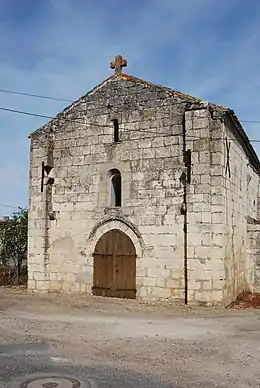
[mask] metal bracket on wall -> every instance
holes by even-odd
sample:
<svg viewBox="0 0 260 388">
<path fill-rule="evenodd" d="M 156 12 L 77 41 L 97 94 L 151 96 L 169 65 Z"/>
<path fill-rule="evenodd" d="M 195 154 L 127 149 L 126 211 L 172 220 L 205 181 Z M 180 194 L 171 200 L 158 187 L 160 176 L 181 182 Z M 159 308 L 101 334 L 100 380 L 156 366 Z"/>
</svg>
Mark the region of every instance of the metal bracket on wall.
<svg viewBox="0 0 260 388">
<path fill-rule="evenodd" d="M 228 172 L 229 178 L 231 178 L 230 161 L 230 147 L 231 143 L 229 142 L 228 141 L 227 137 L 225 138 L 226 150 L 226 161 L 225 174 L 227 175 Z"/>
<path fill-rule="evenodd" d="M 53 168 L 53 166 L 47 165 L 46 166 L 43 160 L 42 164 L 42 168 L 41 181 L 41 192 L 43 192 L 44 182 L 45 172 L 47 175 L 47 177 Z M 53 178 L 49 178 L 48 182 L 46 183 L 52 184 L 54 183 L 54 179 Z"/>
</svg>

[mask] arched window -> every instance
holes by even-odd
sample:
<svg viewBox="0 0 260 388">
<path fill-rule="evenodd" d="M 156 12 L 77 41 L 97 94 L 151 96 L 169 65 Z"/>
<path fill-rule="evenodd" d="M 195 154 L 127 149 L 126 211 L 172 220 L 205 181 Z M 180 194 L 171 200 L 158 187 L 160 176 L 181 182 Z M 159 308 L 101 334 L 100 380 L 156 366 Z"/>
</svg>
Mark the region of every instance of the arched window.
<svg viewBox="0 0 260 388">
<path fill-rule="evenodd" d="M 121 175 L 120 171 L 116 169 L 113 169 L 109 171 L 109 181 L 110 201 L 110 206 L 113 207 L 120 207 L 121 205 Z"/>
</svg>

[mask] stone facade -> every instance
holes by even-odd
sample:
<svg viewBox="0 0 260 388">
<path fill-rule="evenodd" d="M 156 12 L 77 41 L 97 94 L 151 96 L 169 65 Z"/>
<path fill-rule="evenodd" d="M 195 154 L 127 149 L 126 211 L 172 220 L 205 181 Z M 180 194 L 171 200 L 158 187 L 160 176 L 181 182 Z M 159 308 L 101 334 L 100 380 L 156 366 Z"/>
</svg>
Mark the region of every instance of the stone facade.
<svg viewBox="0 0 260 388">
<path fill-rule="evenodd" d="M 36 291 L 81 292 L 91 294 L 93 282 L 93 253 L 98 240 L 106 232 L 113 229 L 119 229 L 129 236 L 136 249 L 136 296 L 142 298 L 171 298 L 193 303 L 213 303 L 232 300 L 240 291 L 254 288 L 256 253 L 251 244 L 252 234 L 248 225 L 248 218 L 257 219 L 258 192 L 260 164 L 233 112 L 225 108 L 203 102 L 190 96 L 120 73 L 112 76 L 77 101 L 31 135 L 30 168 L 30 197 L 29 218 L 28 289 Z M 109 171 L 120 171 L 122 181 L 121 206 L 111 206 Z M 115 139 L 115 119 L 118 123 L 119 139 Z"/>
</svg>

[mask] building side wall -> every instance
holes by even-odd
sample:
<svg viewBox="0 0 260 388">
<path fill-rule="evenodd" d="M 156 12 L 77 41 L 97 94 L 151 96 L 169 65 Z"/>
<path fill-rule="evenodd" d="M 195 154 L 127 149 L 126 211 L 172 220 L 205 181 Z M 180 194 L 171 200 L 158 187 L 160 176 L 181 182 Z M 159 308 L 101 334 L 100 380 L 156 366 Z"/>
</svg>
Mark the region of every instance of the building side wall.
<svg viewBox="0 0 260 388">
<path fill-rule="evenodd" d="M 260 225 L 258 224 L 248 224 L 247 228 L 248 246 L 248 251 L 247 249 L 248 256 L 248 260 L 251 265 L 250 267 L 250 271 L 249 275 L 251 275 L 251 279 L 250 279 L 252 286 L 250 290 L 251 291 L 256 292 L 260 292 Z"/>
<path fill-rule="evenodd" d="M 236 138 L 230 124 L 226 122 L 222 127 L 223 131 L 224 154 L 222 159 L 223 171 L 223 199 L 224 203 L 223 224 L 225 227 L 225 237 L 224 241 L 225 249 L 225 275 L 226 283 L 224 296 L 228 300 L 233 299 L 241 292 L 245 290 L 252 290 L 253 284 L 254 263 L 251 259 L 249 252 L 250 248 L 250 236 L 248 236 L 248 219 L 257 219 L 257 204 L 258 196 L 259 176 L 249 162 L 248 158 L 239 142 Z M 229 174 L 228 163 L 230 167 L 230 172 Z"/>
<path fill-rule="evenodd" d="M 244 290 L 253 290 L 257 277 L 256 271 L 258 261 L 256 249 L 253 259 L 252 242 L 252 234 L 248 233 L 248 223 L 250 219 L 257 220 L 257 212 L 259 176 L 249 162 L 247 155 L 238 141 L 230 123 L 217 118 L 210 118 L 208 128 L 197 132 L 202 138 L 195 147 L 199 144 L 200 151 L 195 153 L 194 141 L 189 143 L 192 150 L 192 178 L 195 184 L 190 187 L 190 203 L 194 197 L 193 190 L 205 192 L 199 204 L 192 205 L 188 216 L 189 240 L 194 246 L 190 247 L 189 255 L 190 281 L 192 285 L 192 277 L 197 285 L 198 289 L 190 292 L 197 295 L 197 300 L 200 294 L 200 290 L 205 289 L 201 294 L 201 301 L 222 301 L 228 303 Z M 201 253 L 200 258 L 201 264 L 193 272 L 191 267 L 197 264 L 195 259 L 199 249 Z M 192 124 L 192 115 L 203 115 L 203 113 L 189 112 Z M 204 210 L 204 214 L 193 210 L 199 207 Z M 206 161 L 206 166 L 201 165 L 200 156 Z M 199 228 L 198 236 L 191 234 Z M 192 134 L 195 135 L 194 127 L 191 123 Z M 207 239 L 207 244 L 202 238 L 203 234 Z M 204 218 L 204 222 L 200 221 Z"/>
<path fill-rule="evenodd" d="M 252 235 L 248 230 L 250 220 L 257 220 L 257 213 L 259 176 L 251 165 L 245 152 L 231 129 L 231 124 L 224 123 L 217 115 L 214 119 L 207 109 L 194 111 L 186 112 L 186 147 L 191 149 L 192 161 L 191 183 L 188 187 L 188 257 L 189 300 L 207 303 L 222 301 L 228 303 L 244 290 L 252 290 L 257 287 L 259 260 L 258 250 L 252 251 Z"/>
</svg>

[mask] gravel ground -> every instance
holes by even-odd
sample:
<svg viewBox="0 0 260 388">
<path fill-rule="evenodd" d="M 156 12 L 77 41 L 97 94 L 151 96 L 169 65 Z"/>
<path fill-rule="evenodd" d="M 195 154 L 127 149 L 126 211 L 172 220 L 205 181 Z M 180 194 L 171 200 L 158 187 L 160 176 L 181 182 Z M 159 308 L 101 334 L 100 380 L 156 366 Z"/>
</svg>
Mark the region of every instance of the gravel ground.
<svg viewBox="0 0 260 388">
<path fill-rule="evenodd" d="M 134 300 L 122 300 L 106 298 L 94 298 L 83 296 L 71 296 L 51 295 L 47 296 L 27 295 L 25 291 L 2 288 L 0 294 L 0 387 L 18 388 L 22 381 L 48 373 L 54 375 L 74 377 L 81 382 L 81 387 L 174 387 L 178 388 L 191 387 L 219 387 L 260 387 L 260 310 L 233 310 L 186 307 L 169 303 L 147 303 Z M 60 384 L 57 388 L 71 386 Z M 31 384 L 28 388 L 37 386 Z"/>
</svg>

